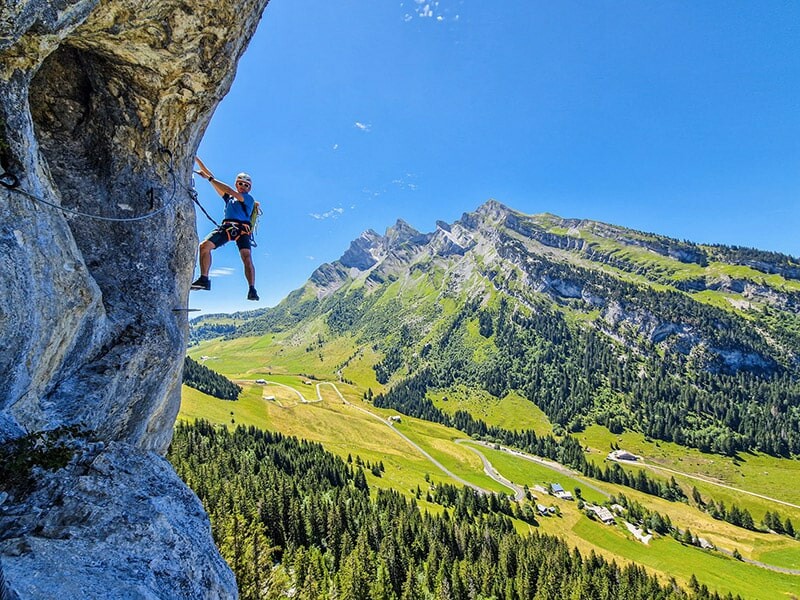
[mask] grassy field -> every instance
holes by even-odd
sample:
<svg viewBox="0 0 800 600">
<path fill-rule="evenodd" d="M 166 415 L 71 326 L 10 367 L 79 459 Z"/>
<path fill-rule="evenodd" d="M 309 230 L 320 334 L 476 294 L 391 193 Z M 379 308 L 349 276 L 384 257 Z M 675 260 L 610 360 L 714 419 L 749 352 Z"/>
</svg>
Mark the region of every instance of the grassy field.
<svg viewBox="0 0 800 600">
<path fill-rule="evenodd" d="M 778 565 L 787 568 L 800 569 L 800 555 L 796 548 L 788 548 L 773 550 L 764 552 L 759 555 L 759 560 L 768 564 Z"/>
<path fill-rule="evenodd" d="M 581 443 L 590 448 L 592 452 L 586 456 L 599 464 L 604 460 L 613 443 L 642 457 L 649 463 L 703 478 L 706 482 L 676 475 L 676 480 L 689 492 L 695 485 L 705 499 L 723 500 L 727 505 L 734 503 L 749 510 L 756 521 L 760 521 L 766 511 L 776 511 L 795 522 L 800 522 L 800 509 L 730 490 L 712 483 L 718 483 L 749 491 L 794 504 L 800 505 L 800 460 L 779 459 L 758 453 L 741 454 L 734 458 L 713 454 L 708 454 L 672 443 L 660 441 L 647 441 L 641 433 L 626 432 L 619 435 L 613 434 L 603 427 L 595 425 L 588 428 L 577 436 Z M 668 472 L 653 470 L 648 473 L 667 479 L 673 474 Z"/>
<path fill-rule="evenodd" d="M 546 487 L 553 483 L 560 483 L 565 490 L 573 492 L 578 487 L 584 500 L 595 503 L 603 503 L 608 499 L 608 495 L 599 493 L 586 485 L 587 480 L 581 477 L 565 475 L 538 463 L 522 459 L 507 452 L 483 447 L 478 448 L 499 472 L 511 481 L 519 485 L 526 485 L 531 489 L 536 485 Z M 558 502 L 564 502 L 551 497 L 542 498 L 540 493 L 534 492 L 545 505 L 551 501 Z"/>
<path fill-rule="evenodd" d="M 466 437 L 457 431 L 434 423 L 403 417 L 403 421 L 397 424 L 397 429 L 422 448 L 455 475 L 483 489 L 505 494 L 512 493 L 510 489 L 494 480 L 484 473 L 481 460 L 474 452 L 453 442 L 454 437 Z"/>
<path fill-rule="evenodd" d="M 439 409 L 451 415 L 460 410 L 466 411 L 490 425 L 494 425 L 511 430 L 520 429 L 532 429 L 539 435 L 552 434 L 552 426 L 547 417 L 536 405 L 516 393 L 510 393 L 500 400 L 481 390 L 471 390 L 461 386 L 452 389 L 429 392 L 428 396 Z"/>
<path fill-rule="evenodd" d="M 371 389 L 376 393 L 383 391 L 385 387 L 377 382 L 372 365 L 379 360 L 371 348 L 361 347 L 351 338 L 338 338 L 332 341 L 321 340 L 317 325 L 308 325 L 303 335 L 269 335 L 259 338 L 239 338 L 232 340 L 214 340 L 203 342 L 189 349 L 189 355 L 206 366 L 233 379 L 247 379 L 252 380 L 269 377 L 278 374 L 307 374 L 323 380 L 338 380 L 337 372 L 341 367 L 343 377 L 354 382 L 364 391 Z"/>
<path fill-rule="evenodd" d="M 670 538 L 653 539 L 648 546 L 635 541 L 619 528 L 606 526 L 587 519 L 581 519 L 571 529 L 575 535 L 620 557 L 625 557 L 662 574 L 668 574 L 684 584 L 695 574 L 699 580 L 713 590 L 723 593 L 730 592 L 749 599 L 761 599 L 792 598 L 800 588 L 800 577 L 773 572 L 750 565 L 716 553 L 681 544 Z"/>
<path fill-rule="evenodd" d="M 267 385 L 250 384 L 240 381 L 245 388 L 237 402 L 219 400 L 184 386 L 179 420 L 191 421 L 202 417 L 214 423 L 232 425 L 252 425 L 323 443 L 327 449 L 343 457 L 356 454 L 371 462 L 383 461 L 387 471 L 382 479 L 373 483 L 406 491 L 429 486 L 425 478 L 457 484 L 426 459 L 400 436 L 392 432 L 388 425 L 368 416 L 354 407 L 345 406 L 332 387 L 326 384 L 319 387 L 323 401 L 318 403 L 315 382 L 304 384 L 305 378 L 291 375 L 271 375 Z M 453 437 L 465 437 L 461 433 L 434 423 L 403 417 L 398 429 L 456 475 L 482 488 L 509 494 L 509 489 L 484 474 L 481 461 L 473 452 L 452 442 Z M 396 411 L 378 409 L 360 402 L 359 392 L 351 386 L 336 384 L 346 399 L 386 418 Z"/>
</svg>

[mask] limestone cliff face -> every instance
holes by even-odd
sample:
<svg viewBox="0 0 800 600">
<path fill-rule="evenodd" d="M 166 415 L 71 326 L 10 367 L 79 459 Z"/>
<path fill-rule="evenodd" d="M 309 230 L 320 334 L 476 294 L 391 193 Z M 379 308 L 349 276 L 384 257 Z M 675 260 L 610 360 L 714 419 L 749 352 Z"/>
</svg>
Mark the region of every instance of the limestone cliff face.
<svg viewBox="0 0 800 600">
<path fill-rule="evenodd" d="M 221 0 L 211 3 L 194 0 L 30 0 L 0 5 L 0 167 L 20 180 L 17 191 L 0 187 L 0 338 L 0 445 L 28 433 L 75 425 L 86 439 L 115 443 L 116 452 L 103 459 L 105 450 L 90 460 L 78 452 L 70 467 L 76 475 L 99 459 L 112 462 L 126 451 L 139 457 L 136 468 L 108 468 L 96 484 L 135 486 L 168 446 L 179 403 L 180 376 L 187 335 L 186 314 L 172 309 L 185 307 L 196 250 L 194 211 L 182 182 L 188 181 L 192 158 L 214 108 L 230 87 L 238 62 L 268 0 Z M 31 542 L 41 524 L 16 520 L 28 500 L 12 490 L 0 493 L 0 559 L 7 594 L 26 589 L 15 566 L 38 557 L 58 556 Z M 206 561 L 221 585 L 208 587 L 235 593 L 229 571 L 221 566 L 209 539 L 184 551 Z M 159 210 L 154 217 L 129 222 L 96 220 L 48 207 L 20 193 L 19 189 L 72 211 L 111 218 L 134 218 Z M 151 527 L 138 529 L 157 560 L 159 545 Z M 185 520 L 166 510 L 152 515 L 180 525 Z M 57 486 L 68 495 L 71 483 L 62 472 Z M 52 485 L 45 470 L 37 476 L 43 490 Z M 185 494 L 179 479 L 171 474 L 176 495 Z M 19 597 L 41 597 L 28 590 Z M 50 565 L 55 577 L 59 577 L 58 565 Z M 161 473 L 165 487 L 171 476 Z M 81 537 L 78 527 L 69 536 Z M 141 597 L 159 597 L 145 591 Z"/>
</svg>

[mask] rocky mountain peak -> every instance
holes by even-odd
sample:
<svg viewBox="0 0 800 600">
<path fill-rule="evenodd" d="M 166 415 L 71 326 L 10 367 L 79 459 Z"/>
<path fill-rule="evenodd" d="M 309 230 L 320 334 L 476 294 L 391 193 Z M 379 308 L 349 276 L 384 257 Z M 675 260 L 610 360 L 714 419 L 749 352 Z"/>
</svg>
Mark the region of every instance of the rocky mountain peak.
<svg viewBox="0 0 800 600">
<path fill-rule="evenodd" d="M 496 221 L 502 220 L 514 211 L 500 202 L 494 199 L 490 199 L 476 209 L 476 214 L 488 219 Z"/>
<path fill-rule="evenodd" d="M 437 219 L 436 224 L 437 228 L 438 228 L 444 231 L 449 232 L 451 231 L 451 225 L 443 221 Z"/>
<path fill-rule="evenodd" d="M 384 237 L 387 248 L 392 248 L 407 242 L 418 241 L 421 235 L 419 231 L 402 219 L 398 219 L 395 224 L 387 229 Z"/>
<path fill-rule="evenodd" d="M 467 230 L 476 230 L 486 226 L 492 227 L 505 222 L 509 216 L 516 213 L 505 205 L 494 199 L 490 199 L 477 208 L 474 212 L 464 213 L 460 219 L 453 224 Z"/>
<path fill-rule="evenodd" d="M 338 261 L 346 268 L 354 268 L 363 271 L 370 269 L 377 263 L 383 239 L 379 234 L 370 229 L 362 233 L 359 237 L 352 241 L 349 247 Z"/>
</svg>

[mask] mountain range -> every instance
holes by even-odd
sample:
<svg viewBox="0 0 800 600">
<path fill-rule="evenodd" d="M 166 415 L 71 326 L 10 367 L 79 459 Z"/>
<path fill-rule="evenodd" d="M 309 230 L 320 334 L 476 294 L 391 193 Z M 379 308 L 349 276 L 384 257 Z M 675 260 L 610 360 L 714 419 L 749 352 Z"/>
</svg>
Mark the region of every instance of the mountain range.
<svg viewBox="0 0 800 600">
<path fill-rule="evenodd" d="M 375 402 L 420 416 L 436 410 L 429 396 L 465 386 L 499 398 L 516 391 L 543 410 L 559 432 L 577 432 L 594 422 L 617 432 L 630 428 L 653 438 L 727 454 L 756 449 L 778 456 L 800 454 L 800 260 L 784 254 L 734 246 L 698 244 L 589 220 L 566 219 L 550 214 L 527 215 L 491 200 L 451 224 L 439 221 L 434 232 L 421 233 L 400 219 L 382 235 L 369 229 L 351 243 L 339 260 L 319 266 L 307 281 L 274 308 L 238 314 L 238 326 L 222 324 L 215 314 L 192 321 L 192 338 L 260 336 L 281 332 L 285 339 L 320 347 L 334 342 L 351 346 L 351 356 L 338 367 L 345 379 L 351 362 L 368 356 L 381 392 Z"/>
</svg>

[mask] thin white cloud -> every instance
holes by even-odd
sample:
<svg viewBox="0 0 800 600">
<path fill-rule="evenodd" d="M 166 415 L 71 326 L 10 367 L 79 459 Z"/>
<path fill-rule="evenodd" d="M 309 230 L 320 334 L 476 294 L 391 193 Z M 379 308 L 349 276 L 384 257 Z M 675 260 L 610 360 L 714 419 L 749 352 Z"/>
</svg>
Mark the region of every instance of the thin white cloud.
<svg viewBox="0 0 800 600">
<path fill-rule="evenodd" d="M 224 277 L 232 275 L 236 271 L 232 268 L 226 267 L 220 267 L 218 268 L 214 268 L 209 272 L 209 277 Z"/>
<path fill-rule="evenodd" d="M 355 127 L 363 131 L 367 132 L 371 131 L 372 124 L 367 124 L 357 121 L 354 124 Z"/>
<path fill-rule="evenodd" d="M 397 187 L 401 189 L 405 189 L 415 191 L 418 189 L 418 185 L 412 180 L 415 180 L 417 176 L 411 173 L 407 173 L 402 177 L 397 178 L 392 180 L 392 184 Z"/>
<path fill-rule="evenodd" d="M 362 191 L 364 194 L 372 198 L 376 198 L 380 196 L 387 191 L 386 190 L 386 189 L 379 190 L 375 190 L 367 188 L 363 188 Z"/>
<path fill-rule="evenodd" d="M 323 213 L 310 213 L 311 217 L 316 220 L 324 220 L 330 218 L 337 218 L 344 213 L 344 209 L 340 207 L 337 207 Z"/>
<path fill-rule="evenodd" d="M 307 255 L 306 258 L 307 259 L 310 261 L 316 260 L 315 259 L 315 257 L 311 255 Z"/>
<path fill-rule="evenodd" d="M 446 20 L 451 20 L 455 21 L 459 20 L 459 14 L 452 14 L 451 9 L 447 7 L 453 3 L 449 1 L 445 2 L 438 0 L 413 0 L 412 8 L 414 13 L 409 12 L 405 12 L 403 18 L 404 22 L 409 22 L 415 18 L 430 19 L 440 23 Z M 400 3 L 401 8 L 404 7 L 404 3 Z"/>
<path fill-rule="evenodd" d="M 366 187 L 362 188 L 362 193 L 369 198 L 374 199 L 381 197 L 393 188 L 400 190 L 417 191 L 419 187 L 415 180 L 417 179 L 417 175 L 413 173 L 405 173 L 404 175 L 394 178 L 388 183 L 376 189 Z"/>
</svg>

